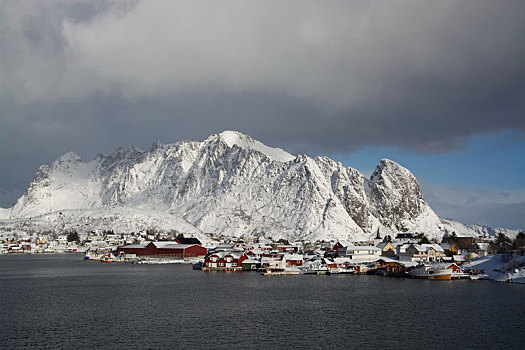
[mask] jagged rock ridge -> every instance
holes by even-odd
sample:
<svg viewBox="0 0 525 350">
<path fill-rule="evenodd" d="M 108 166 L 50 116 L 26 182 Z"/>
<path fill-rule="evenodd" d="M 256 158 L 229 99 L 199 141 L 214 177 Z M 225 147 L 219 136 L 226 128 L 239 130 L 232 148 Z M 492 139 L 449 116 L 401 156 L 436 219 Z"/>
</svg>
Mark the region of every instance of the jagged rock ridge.
<svg viewBox="0 0 525 350">
<path fill-rule="evenodd" d="M 168 213 L 193 225 L 203 232 L 215 232 L 235 236 L 246 235 L 293 239 L 354 239 L 371 237 L 379 227 L 384 233 L 401 231 L 424 232 L 431 237 L 440 235 L 440 220 L 424 200 L 416 179 L 409 171 L 391 160 L 382 159 L 369 180 L 354 169 L 325 157 L 312 158 L 304 155 L 294 156 L 280 149 L 269 147 L 247 135 L 232 131 L 212 135 L 203 141 L 183 141 L 173 144 L 154 143 L 150 150 L 142 151 L 135 148 L 120 148 L 106 156 L 101 155 L 85 163 L 74 153 L 67 153 L 54 162 L 39 169 L 27 191 L 10 210 L 3 210 L 4 219 L 35 217 L 62 210 L 99 209 L 121 207 Z"/>
</svg>

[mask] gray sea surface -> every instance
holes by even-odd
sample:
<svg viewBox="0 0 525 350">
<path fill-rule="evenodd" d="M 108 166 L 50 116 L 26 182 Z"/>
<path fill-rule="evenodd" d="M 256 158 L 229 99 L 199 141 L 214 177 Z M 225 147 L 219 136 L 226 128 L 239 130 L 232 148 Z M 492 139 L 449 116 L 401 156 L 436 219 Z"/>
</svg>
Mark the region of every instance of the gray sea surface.
<svg viewBox="0 0 525 350">
<path fill-rule="evenodd" d="M 193 270 L 190 265 L 140 265 L 124 263 L 102 263 L 82 260 L 82 254 L 0 256 L 0 349 L 34 348 L 39 349 L 270 349 L 282 348 L 289 349 L 519 349 L 525 348 L 525 286 L 485 281 L 431 281 L 371 276 L 334 275 L 330 276 L 263 276 L 258 273 L 208 272 Z"/>
</svg>

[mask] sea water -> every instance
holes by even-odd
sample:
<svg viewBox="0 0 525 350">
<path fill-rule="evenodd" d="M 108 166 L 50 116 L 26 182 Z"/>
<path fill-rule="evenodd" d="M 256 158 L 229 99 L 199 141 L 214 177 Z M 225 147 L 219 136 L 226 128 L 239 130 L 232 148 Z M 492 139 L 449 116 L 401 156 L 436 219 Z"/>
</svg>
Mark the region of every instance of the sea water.
<svg viewBox="0 0 525 350">
<path fill-rule="evenodd" d="M 399 349 L 448 348 L 524 348 L 525 286 L 485 281 L 432 281 L 374 276 L 333 275 L 265 276 L 252 272 L 208 272 L 193 270 L 189 264 L 143 265 L 123 263 L 103 263 L 83 260 L 80 254 L 57 255 L 0 255 L 0 349 L 32 348 L 106 349 L 143 348 L 213 349 L 234 348 L 267 349 L 281 348 L 318 349 L 395 348 Z"/>
</svg>

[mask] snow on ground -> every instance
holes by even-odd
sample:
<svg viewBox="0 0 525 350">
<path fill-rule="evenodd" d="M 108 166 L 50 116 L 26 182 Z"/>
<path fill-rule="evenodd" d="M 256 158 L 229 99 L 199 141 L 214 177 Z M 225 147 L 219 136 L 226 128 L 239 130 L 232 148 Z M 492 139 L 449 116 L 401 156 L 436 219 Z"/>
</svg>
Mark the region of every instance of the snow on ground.
<svg viewBox="0 0 525 350">
<path fill-rule="evenodd" d="M 21 219 L 4 220 L 0 222 L 0 231 L 10 231 L 23 233 L 52 231 L 65 232 L 71 230 L 75 230 L 80 233 L 96 231 L 112 230 L 116 233 L 126 233 L 146 231 L 153 228 L 162 232 L 168 232 L 173 230 L 179 233 L 183 233 L 185 237 L 193 237 L 197 238 L 205 245 L 212 245 L 216 243 L 201 231 L 180 217 L 159 211 L 120 207 L 106 207 L 108 208 L 73 210 L 63 210 L 54 212 L 31 218 L 31 220 Z"/>
<path fill-rule="evenodd" d="M 0 220 L 5 219 L 3 218 L 8 218 L 10 214 L 11 210 L 10 209 L 0 208 Z"/>
<path fill-rule="evenodd" d="M 462 267 L 464 270 L 473 269 L 479 269 L 487 276 L 483 276 L 484 279 L 499 281 L 510 281 L 514 283 L 525 283 L 525 256 L 509 254 L 499 254 L 495 255 L 476 258 L 469 262 L 465 263 Z"/>
</svg>

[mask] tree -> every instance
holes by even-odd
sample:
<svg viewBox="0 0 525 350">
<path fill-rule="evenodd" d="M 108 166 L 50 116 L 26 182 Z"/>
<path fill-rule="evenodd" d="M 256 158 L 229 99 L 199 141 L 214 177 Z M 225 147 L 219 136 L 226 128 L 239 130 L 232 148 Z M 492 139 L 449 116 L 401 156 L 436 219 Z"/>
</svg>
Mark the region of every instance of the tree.
<svg viewBox="0 0 525 350">
<path fill-rule="evenodd" d="M 80 239 L 78 233 L 75 231 L 70 231 L 67 236 L 67 241 L 70 242 L 76 241 L 77 243 Z"/>
<path fill-rule="evenodd" d="M 525 246 L 525 233 L 522 231 L 520 231 L 517 235 L 514 242 L 515 247 L 518 248 Z"/>
<path fill-rule="evenodd" d="M 511 242 L 510 238 L 506 236 L 506 235 L 500 232 L 497 237 L 496 241 L 498 244 L 507 243 L 511 243 Z"/>
<path fill-rule="evenodd" d="M 289 244 L 288 240 L 287 240 L 283 238 L 282 238 L 278 240 L 278 243 L 285 245 L 288 245 Z"/>
<path fill-rule="evenodd" d="M 419 239 L 419 244 L 429 244 L 430 242 L 428 238 L 423 234 L 419 236 L 420 240 Z"/>
</svg>

